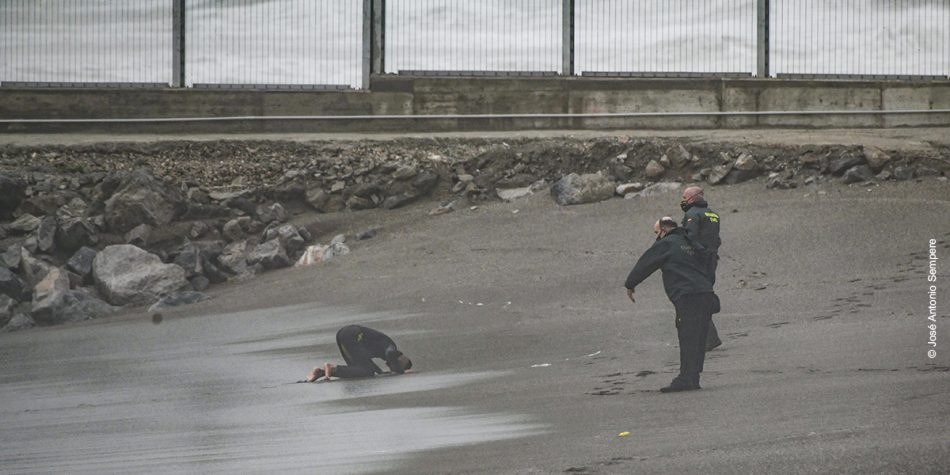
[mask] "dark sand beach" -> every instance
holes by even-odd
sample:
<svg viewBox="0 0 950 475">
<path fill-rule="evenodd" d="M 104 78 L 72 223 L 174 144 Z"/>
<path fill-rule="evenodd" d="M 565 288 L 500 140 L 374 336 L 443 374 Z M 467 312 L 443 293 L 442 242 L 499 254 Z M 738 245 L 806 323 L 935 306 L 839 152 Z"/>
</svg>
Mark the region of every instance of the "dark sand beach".
<svg viewBox="0 0 950 475">
<path fill-rule="evenodd" d="M 374 239 L 352 242 L 350 255 L 314 266 L 269 272 L 253 280 L 212 288 L 212 300 L 164 313 L 160 325 L 143 309 L 89 322 L 0 335 L 0 473 L 36 472 L 573 473 L 945 473 L 950 466 L 950 373 L 946 283 L 950 278 L 943 259 L 950 254 L 950 185 L 932 176 L 918 181 L 847 187 L 834 179 L 792 190 L 766 190 L 763 178 L 734 186 L 710 187 L 706 196 L 723 217 L 723 242 L 717 287 L 723 311 L 714 317 L 725 344 L 708 355 L 701 391 L 668 395 L 659 393 L 679 368 L 673 314 L 658 273 L 638 289 L 636 305 L 626 299 L 622 280 L 653 239 L 651 224 L 661 215 L 679 216 L 677 194 L 559 207 L 544 193 L 508 202 L 491 202 L 436 217 L 427 213 L 439 203 L 421 202 L 393 211 L 372 210 L 321 216 L 322 224 L 350 236 L 374 225 L 381 227 Z M 340 325 L 361 322 L 392 335 L 417 366 L 414 375 L 309 385 L 291 384 L 324 360 L 339 361 L 332 335 Z M 939 316 L 936 359 L 927 357 L 927 256 L 929 239 L 937 240 Z M 896 131 L 893 143 L 914 132 Z"/>
</svg>

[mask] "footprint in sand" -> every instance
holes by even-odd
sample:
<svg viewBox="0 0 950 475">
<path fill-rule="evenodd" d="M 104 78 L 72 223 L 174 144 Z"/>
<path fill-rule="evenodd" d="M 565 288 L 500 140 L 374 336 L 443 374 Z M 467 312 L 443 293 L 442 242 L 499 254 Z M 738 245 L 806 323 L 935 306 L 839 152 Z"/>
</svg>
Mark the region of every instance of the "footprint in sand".
<svg viewBox="0 0 950 475">
<path fill-rule="evenodd" d="M 778 328 L 785 325 L 791 323 L 786 321 L 787 322 L 780 322 L 774 323 L 767 325 L 767 327 L 774 328 Z"/>
</svg>

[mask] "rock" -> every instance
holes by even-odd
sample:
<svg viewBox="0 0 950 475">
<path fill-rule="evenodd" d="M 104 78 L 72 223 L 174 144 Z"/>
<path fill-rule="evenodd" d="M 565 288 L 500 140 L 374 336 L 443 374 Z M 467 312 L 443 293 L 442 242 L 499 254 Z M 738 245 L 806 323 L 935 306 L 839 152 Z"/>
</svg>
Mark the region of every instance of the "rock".
<svg viewBox="0 0 950 475">
<path fill-rule="evenodd" d="M 330 194 L 337 194 L 342 192 L 346 187 L 346 182 L 342 180 L 338 180 L 333 183 L 330 188 Z"/>
<path fill-rule="evenodd" d="M 667 150 L 665 155 L 668 156 L 672 165 L 677 168 L 682 168 L 690 163 L 692 156 L 682 145 L 677 145 Z"/>
<path fill-rule="evenodd" d="M 59 209 L 77 199 L 81 203 L 81 207 L 85 208 L 86 206 L 81 195 L 73 191 L 65 190 L 57 190 L 55 191 L 33 196 L 23 201 L 20 206 L 19 211 L 22 213 L 28 213 L 37 216 L 47 216 L 55 215 Z"/>
<path fill-rule="evenodd" d="M 710 185 L 717 185 L 723 182 L 723 181 L 728 175 L 732 170 L 732 164 L 726 164 L 713 167 L 709 172 L 706 179 Z"/>
<path fill-rule="evenodd" d="M 415 177 L 418 173 L 416 168 L 411 166 L 401 166 L 391 175 L 394 180 L 404 181 Z"/>
<path fill-rule="evenodd" d="M 792 181 L 786 174 L 774 174 L 776 175 L 769 178 L 766 184 L 766 189 L 790 189 L 797 188 L 798 184 L 796 181 Z"/>
<path fill-rule="evenodd" d="M 331 196 L 321 188 L 314 188 L 307 191 L 305 195 L 305 200 L 314 210 L 321 212 L 325 212 L 325 208 Z"/>
<path fill-rule="evenodd" d="M 4 327 L 10 320 L 13 316 L 15 310 L 18 305 L 18 302 L 12 298 L 4 294 L 0 294 L 0 328 Z"/>
<path fill-rule="evenodd" d="M 24 193 L 26 186 L 22 180 L 6 175 L 0 174 L 0 221 L 5 221 L 12 219 L 14 211 L 19 207 L 24 197 Z"/>
<path fill-rule="evenodd" d="M 209 257 L 203 254 L 201 257 L 201 266 L 203 271 L 203 275 L 212 283 L 222 283 L 227 281 L 229 277 L 227 273 L 218 266 L 218 264 Z"/>
<path fill-rule="evenodd" d="M 600 173 L 580 175 L 572 173 L 561 179 L 551 187 L 551 192 L 556 202 L 560 205 L 571 205 L 603 201 L 612 197 L 614 193 L 614 184 Z"/>
<path fill-rule="evenodd" d="M 880 149 L 873 146 L 864 146 L 863 151 L 864 157 L 869 167 L 875 172 L 881 171 L 886 164 L 890 161 L 891 157 Z"/>
<path fill-rule="evenodd" d="M 846 171 L 858 165 L 862 164 L 865 160 L 864 156 L 849 156 L 843 157 L 831 161 L 829 165 L 829 171 L 835 175 L 841 175 Z"/>
<path fill-rule="evenodd" d="M 230 242 L 237 242 L 243 239 L 246 235 L 239 219 L 235 218 L 226 222 L 222 229 L 223 236 Z"/>
<path fill-rule="evenodd" d="M 760 171 L 756 169 L 750 170 L 746 170 L 732 169 L 722 182 L 731 185 L 747 181 L 755 178 L 760 175 Z"/>
<path fill-rule="evenodd" d="M 63 309 L 66 303 L 66 295 L 70 288 L 67 273 L 57 268 L 52 268 L 47 274 L 33 289 L 33 295 L 31 316 L 38 324 L 49 325 L 62 323 Z"/>
<path fill-rule="evenodd" d="M 54 266 L 42 260 L 36 258 L 32 256 L 28 249 L 24 248 L 21 251 L 20 274 L 30 289 L 41 281 Z"/>
<path fill-rule="evenodd" d="M 354 195 L 347 199 L 345 203 L 347 208 L 356 211 L 376 208 L 376 203 L 369 199 Z"/>
<path fill-rule="evenodd" d="M 6 268 L 0 267 L 0 294 L 5 295 L 19 302 L 29 301 L 32 293 L 32 287 L 22 280 L 15 274 Z"/>
<path fill-rule="evenodd" d="M 918 177 L 939 176 L 941 175 L 941 172 L 933 168 L 927 167 L 921 167 L 917 168 L 915 175 Z"/>
<path fill-rule="evenodd" d="M 15 244 L 10 246 L 2 253 L 0 253 L 0 267 L 13 270 L 19 268 L 21 260 L 22 246 Z"/>
<path fill-rule="evenodd" d="M 197 291 L 180 291 L 163 297 L 149 307 L 148 311 L 149 313 L 158 311 L 163 309 L 192 304 L 206 300 L 210 298 L 208 295 Z"/>
<path fill-rule="evenodd" d="M 289 224 L 283 224 L 266 230 L 263 237 L 263 241 L 269 241 L 275 239 L 279 239 L 281 244 L 288 254 L 293 254 L 304 246 L 305 242 L 303 238 L 299 233 L 297 228 Z"/>
<path fill-rule="evenodd" d="M 221 202 L 230 201 L 242 197 L 250 191 L 248 190 L 238 190 L 234 191 L 212 191 L 208 193 L 208 199 Z"/>
<path fill-rule="evenodd" d="M 373 195 L 377 195 L 381 192 L 381 188 L 379 184 L 375 181 L 370 183 L 363 183 L 356 186 L 354 188 L 350 193 L 361 198 L 370 199 Z"/>
<path fill-rule="evenodd" d="M 72 257 L 67 262 L 65 267 L 68 271 L 72 272 L 81 277 L 82 281 L 87 284 L 92 282 L 92 269 L 94 260 L 98 252 L 94 249 L 89 247 L 82 247 L 74 253 Z"/>
<path fill-rule="evenodd" d="M 303 253 L 293 266 L 296 267 L 301 267 L 315 264 L 321 261 L 325 252 L 328 248 L 328 246 L 320 245 L 311 245 L 306 248 Z"/>
<path fill-rule="evenodd" d="M 189 279 L 192 289 L 199 292 L 207 289 L 210 285 L 210 279 L 203 275 L 197 275 Z"/>
<path fill-rule="evenodd" d="M 97 288 L 109 303 L 116 305 L 139 305 L 151 303 L 157 300 L 163 295 L 176 291 L 189 285 L 185 277 L 185 272 L 180 266 L 162 263 L 159 257 L 132 245 L 123 244 L 108 246 L 97 254 L 93 264 L 93 277 Z"/>
<path fill-rule="evenodd" d="M 290 261 L 284 248 L 279 239 L 271 239 L 255 247 L 247 256 L 247 262 L 252 265 L 259 264 L 264 268 L 269 270 L 287 267 L 290 265 Z"/>
<path fill-rule="evenodd" d="M 56 218 L 49 216 L 45 216 L 40 219 L 40 223 L 36 230 L 37 251 L 49 254 L 54 250 L 55 244 L 55 240 L 57 229 L 57 225 Z"/>
<path fill-rule="evenodd" d="M 902 181 L 910 180 L 914 178 L 914 172 L 913 168 L 906 166 L 899 166 L 894 169 L 893 175 L 895 180 Z"/>
<path fill-rule="evenodd" d="M 7 324 L 3 328 L 2 332 L 12 332 L 19 331 L 35 327 L 36 325 L 32 318 L 27 315 L 21 313 L 13 316 Z"/>
<path fill-rule="evenodd" d="M 396 195 L 390 196 L 383 201 L 381 206 L 386 209 L 395 209 L 406 205 L 416 200 L 418 197 L 417 195 L 410 193 L 401 193 Z"/>
<path fill-rule="evenodd" d="M 423 170 L 417 174 L 413 180 L 411 185 L 418 195 L 425 195 L 431 192 L 436 186 L 439 180 L 439 176 L 436 174 L 426 170 Z"/>
<path fill-rule="evenodd" d="M 671 167 L 671 162 L 669 158 L 665 153 L 664 155 L 662 155 L 658 161 L 658 162 L 662 167 L 667 168 Z"/>
<path fill-rule="evenodd" d="M 217 257 L 217 261 L 221 269 L 234 275 L 242 274 L 247 271 L 247 241 L 238 241 L 232 243 L 225 247 L 221 254 Z M 214 281 L 210 275 L 208 277 Z"/>
<path fill-rule="evenodd" d="M 88 289 L 76 289 L 68 291 L 64 300 L 64 304 L 59 315 L 59 320 L 64 321 L 78 321 L 96 318 L 115 312 L 118 308 L 107 303 L 96 297 Z"/>
<path fill-rule="evenodd" d="M 495 189 L 496 193 L 499 198 L 505 201 L 510 201 L 530 195 L 534 193 L 531 186 L 514 188 L 502 189 Z"/>
<path fill-rule="evenodd" d="M 890 179 L 893 177 L 891 172 L 886 170 L 882 171 L 876 175 L 876 179 L 880 181 L 885 181 Z"/>
<path fill-rule="evenodd" d="M 209 224 L 203 221 L 199 221 L 194 223 L 189 231 L 189 237 L 192 239 L 198 239 L 206 235 L 211 232 L 214 228 Z"/>
<path fill-rule="evenodd" d="M 616 187 L 615 192 L 617 195 L 624 196 L 644 190 L 644 185 L 639 182 L 632 183 L 622 184 Z"/>
<path fill-rule="evenodd" d="M 235 211 L 239 215 L 255 215 L 258 205 L 243 196 L 239 196 L 231 199 L 225 202 L 225 206 Z"/>
<path fill-rule="evenodd" d="M 661 164 L 654 160 L 651 160 L 645 168 L 644 172 L 646 177 L 652 179 L 656 179 L 660 177 L 664 174 L 666 170 Z"/>
<path fill-rule="evenodd" d="M 356 237 L 357 240 L 365 240 L 370 239 L 376 236 L 378 232 L 379 228 L 375 227 L 371 227 L 357 234 Z"/>
<path fill-rule="evenodd" d="M 5 229 L 8 234 L 15 235 L 22 235 L 34 232 L 39 226 L 41 222 L 40 218 L 37 217 L 30 214 L 23 214 L 13 222 L 5 226 Z"/>
<path fill-rule="evenodd" d="M 133 172 L 124 179 L 114 194 L 106 201 L 105 212 L 105 219 L 108 229 L 116 233 L 124 233 L 143 223 L 158 227 L 168 224 L 185 210 L 185 203 L 181 194 L 145 172 Z"/>
<path fill-rule="evenodd" d="M 182 268 L 185 272 L 185 276 L 189 279 L 204 273 L 202 254 L 199 248 L 190 243 L 187 243 L 179 248 L 177 253 L 173 259 L 172 263 Z"/>
<path fill-rule="evenodd" d="M 638 193 L 636 193 L 636 197 L 649 197 L 678 192 L 682 186 L 682 184 L 678 182 L 661 182 L 648 186 Z"/>
<path fill-rule="evenodd" d="M 467 174 L 461 174 L 457 177 L 459 182 L 464 183 L 469 183 L 473 182 L 475 178 L 473 175 Z"/>
<path fill-rule="evenodd" d="M 847 170 L 844 174 L 843 180 L 845 184 L 849 184 L 862 182 L 871 180 L 872 182 L 874 179 L 874 173 L 868 165 L 857 165 Z"/>
<path fill-rule="evenodd" d="M 747 153 L 742 153 L 737 159 L 734 164 L 734 169 L 742 171 L 753 171 L 759 169 L 759 165 L 752 155 Z"/>
<path fill-rule="evenodd" d="M 145 248 L 147 247 L 152 230 L 151 226 L 143 223 L 130 230 L 125 236 L 125 243 L 133 245 L 141 248 Z"/>
<path fill-rule="evenodd" d="M 255 214 L 260 222 L 266 225 L 276 222 L 285 222 L 288 217 L 287 213 L 283 206 L 279 203 L 274 203 L 266 207 L 262 205 L 256 208 Z"/>
<path fill-rule="evenodd" d="M 95 246 L 99 242 L 98 232 L 95 225 L 92 220 L 82 217 L 77 217 L 66 214 L 62 214 L 57 216 L 59 228 L 56 234 L 56 245 L 59 250 L 66 253 L 74 251 L 84 246 Z"/>
<path fill-rule="evenodd" d="M 190 220 L 211 219 L 227 217 L 231 215 L 231 211 L 227 206 L 209 204 L 195 203 L 189 202 L 184 212 L 180 218 L 183 220 Z"/>
</svg>

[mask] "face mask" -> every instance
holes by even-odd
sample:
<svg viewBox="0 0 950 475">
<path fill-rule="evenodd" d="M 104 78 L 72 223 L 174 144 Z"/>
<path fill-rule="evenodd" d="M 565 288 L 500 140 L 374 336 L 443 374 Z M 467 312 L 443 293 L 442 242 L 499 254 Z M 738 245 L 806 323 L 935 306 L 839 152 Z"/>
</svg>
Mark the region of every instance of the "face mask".
<svg viewBox="0 0 950 475">
<path fill-rule="evenodd" d="M 686 201 L 687 200 L 682 200 L 680 203 L 681 210 L 682 209 L 685 213 L 691 206 L 691 204 Z"/>
</svg>

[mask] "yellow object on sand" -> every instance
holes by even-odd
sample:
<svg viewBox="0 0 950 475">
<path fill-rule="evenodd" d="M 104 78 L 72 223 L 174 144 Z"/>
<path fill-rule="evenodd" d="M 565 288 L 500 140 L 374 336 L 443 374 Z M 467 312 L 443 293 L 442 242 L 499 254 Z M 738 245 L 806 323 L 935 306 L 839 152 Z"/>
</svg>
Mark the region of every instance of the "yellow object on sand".
<svg viewBox="0 0 950 475">
<path fill-rule="evenodd" d="M 630 432 L 626 431 L 625 431 L 618 434 L 619 437 L 625 437 L 630 435 Z"/>
</svg>

